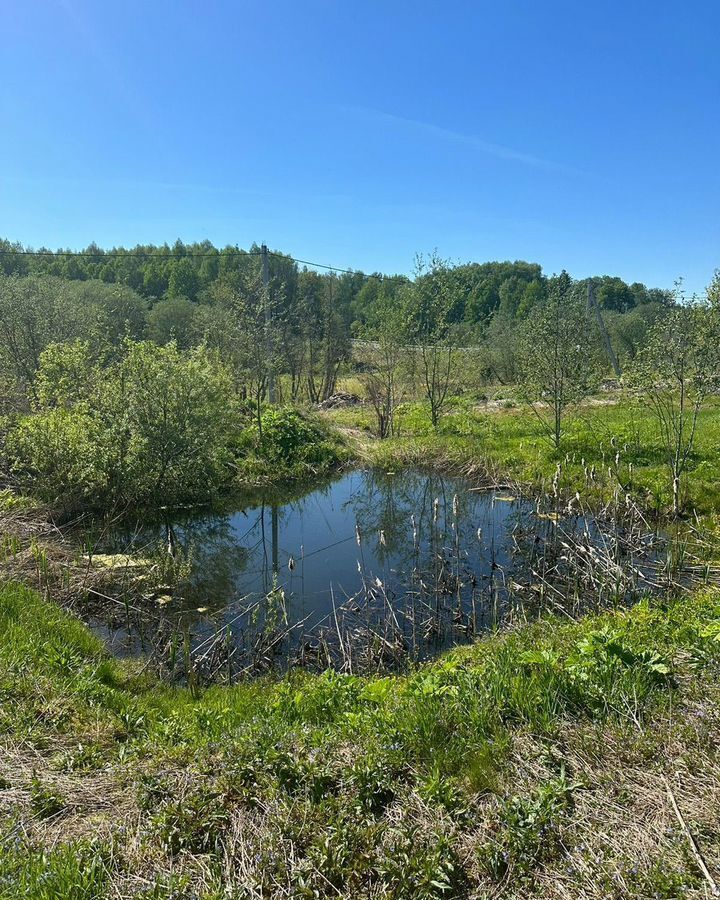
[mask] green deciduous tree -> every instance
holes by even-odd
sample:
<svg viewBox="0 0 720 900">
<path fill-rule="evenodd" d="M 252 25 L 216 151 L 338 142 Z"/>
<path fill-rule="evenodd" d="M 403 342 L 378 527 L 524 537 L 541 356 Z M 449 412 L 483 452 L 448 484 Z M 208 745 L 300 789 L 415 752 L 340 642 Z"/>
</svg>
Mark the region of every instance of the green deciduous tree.
<svg viewBox="0 0 720 900">
<path fill-rule="evenodd" d="M 672 309 L 657 321 L 650 331 L 646 346 L 638 355 L 630 375 L 632 384 L 641 392 L 641 399 L 647 402 L 655 417 L 670 476 L 673 515 L 680 515 L 683 505 L 682 480 L 690 463 L 695 441 L 698 417 L 709 394 L 720 389 L 720 307 L 710 302 L 690 304 Z"/>
<path fill-rule="evenodd" d="M 321 277 L 316 272 L 301 272 L 298 281 L 298 299 L 296 311 L 293 316 L 295 330 L 299 335 L 300 353 L 296 355 L 292 369 L 293 381 L 297 381 L 300 373 L 304 370 L 308 397 L 312 403 L 322 402 L 334 393 L 340 367 L 350 356 L 350 343 L 348 326 L 336 301 L 339 288 L 336 278 Z M 290 342 L 287 337 L 283 343 L 286 348 Z"/>
<path fill-rule="evenodd" d="M 200 280 L 198 272 L 191 259 L 187 257 L 183 257 L 178 260 L 172 262 L 168 281 L 168 297 L 185 297 L 191 300 L 196 298 L 200 285 Z"/>
<path fill-rule="evenodd" d="M 113 399 L 123 406 L 130 435 L 131 460 L 129 467 L 133 482 L 144 496 L 170 501 L 190 495 L 209 496 L 227 475 L 228 451 L 233 420 L 232 383 L 229 374 L 213 354 L 202 347 L 183 353 L 172 343 L 160 348 L 150 342 L 130 343 L 125 357 L 118 365 Z"/>
<path fill-rule="evenodd" d="M 576 404 L 588 394 L 596 382 L 598 372 L 596 336 L 588 319 L 584 301 L 575 295 L 572 282 L 566 272 L 552 281 L 548 301 L 534 309 L 521 332 L 517 357 L 519 385 L 523 394 L 558 450 L 561 446 L 563 418 L 568 408 Z M 549 417 L 544 413 L 549 408 Z"/>
<path fill-rule="evenodd" d="M 383 439 L 395 433 L 395 412 L 408 379 L 408 371 L 411 361 L 411 354 L 408 349 L 408 331 L 404 310 L 389 294 L 383 294 L 377 303 L 374 312 L 372 329 L 368 334 L 369 340 L 364 341 L 358 348 L 357 355 L 361 367 L 359 376 L 375 414 L 378 436 Z"/>
<path fill-rule="evenodd" d="M 148 338 L 161 345 L 174 341 L 180 349 L 188 349 L 198 342 L 198 337 L 196 329 L 196 314 L 199 307 L 185 297 L 177 296 L 160 301 L 153 306 L 148 315 Z"/>
<path fill-rule="evenodd" d="M 415 351 L 419 358 L 419 372 L 422 390 L 429 405 L 432 424 L 437 429 L 441 414 L 447 400 L 455 372 L 457 358 L 454 327 L 451 318 L 455 297 L 447 263 L 434 254 L 426 260 L 421 256 L 416 257 L 415 282 L 405 290 L 406 300 L 405 304 L 409 338 L 415 346 Z"/>
</svg>

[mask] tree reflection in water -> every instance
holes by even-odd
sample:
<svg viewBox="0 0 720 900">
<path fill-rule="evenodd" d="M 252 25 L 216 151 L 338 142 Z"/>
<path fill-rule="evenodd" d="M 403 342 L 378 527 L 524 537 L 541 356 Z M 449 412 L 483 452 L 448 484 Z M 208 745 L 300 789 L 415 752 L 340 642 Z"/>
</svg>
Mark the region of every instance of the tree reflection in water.
<svg viewBox="0 0 720 900">
<path fill-rule="evenodd" d="M 238 497 L 228 509 L 185 511 L 161 521 L 125 524 L 104 541 L 106 551 L 142 554 L 143 548 L 161 539 L 165 530 L 172 529 L 178 547 L 191 561 L 191 573 L 175 589 L 172 601 L 163 611 L 164 620 L 189 631 L 192 645 L 203 648 L 221 639 L 233 644 L 236 667 L 274 665 L 278 656 L 287 664 L 297 660 L 322 666 L 330 663 L 356 667 L 421 658 L 495 624 L 520 609 L 523 615 L 538 601 L 537 588 L 559 559 L 558 531 L 592 541 L 601 535 L 601 527 L 581 516 L 569 517 L 560 524 L 550 516 L 537 516 L 536 502 L 507 496 L 507 492 L 474 490 L 465 479 L 415 470 L 396 474 L 356 470 L 306 490 L 256 492 Z"/>
</svg>

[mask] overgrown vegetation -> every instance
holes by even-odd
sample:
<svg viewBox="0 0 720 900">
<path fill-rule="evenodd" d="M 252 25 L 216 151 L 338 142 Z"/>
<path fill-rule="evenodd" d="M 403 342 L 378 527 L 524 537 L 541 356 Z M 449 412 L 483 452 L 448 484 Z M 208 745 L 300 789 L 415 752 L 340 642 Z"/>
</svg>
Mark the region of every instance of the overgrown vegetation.
<svg viewBox="0 0 720 900">
<path fill-rule="evenodd" d="M 215 353 L 203 346 L 182 352 L 174 342 L 161 347 L 153 343 L 127 340 L 109 357 L 95 355 L 88 341 L 50 345 L 39 355 L 37 371 L 32 379 L 33 407 L 29 415 L 15 414 L 6 420 L 5 454 L 10 475 L 21 489 L 67 514 L 76 510 L 120 508 L 139 505 L 168 506 L 190 502 L 208 502 L 237 484 L 269 477 L 276 479 L 306 477 L 330 471 L 344 458 L 339 442 L 330 438 L 322 425 L 291 409 L 257 411 L 236 395 L 231 373 Z"/>
<path fill-rule="evenodd" d="M 677 306 L 678 296 L 609 278 L 574 281 L 565 272 L 547 279 L 537 266 L 519 262 L 454 266 L 434 256 L 418 259 L 414 278 L 321 275 L 298 267 L 290 257 L 269 253 L 270 281 L 265 290 L 258 248 L 217 250 L 210 245 L 137 248 L 106 253 L 95 246 L 80 254 L 29 254 L 5 241 L 0 251 L 0 378 L 5 398 L 5 467 L 22 489 L 65 510 L 209 501 L 239 479 L 300 477 L 331 469 L 343 457 L 336 442 L 295 421 L 291 458 L 261 434 L 277 413 L 266 408 L 271 380 L 281 404 L 317 404 L 330 400 L 342 376 L 357 375 L 381 438 L 398 435 L 398 406 L 423 399 L 434 430 L 440 430 L 454 396 L 481 393 L 489 383 L 512 380 L 561 452 L 564 415 L 598 384 L 610 365 L 601 348 L 615 344 L 614 355 L 650 396 L 680 397 L 691 413 L 681 412 L 675 442 L 668 452 L 677 515 L 681 512 L 681 479 L 691 460 L 695 418 L 718 377 L 712 335 L 718 330 L 717 283 L 704 307 Z M 650 349 L 663 349 L 669 328 L 693 351 L 676 365 L 694 364 L 693 373 L 670 371 Z M 584 306 L 592 294 L 610 320 L 589 316 Z"/>
<path fill-rule="evenodd" d="M 373 441 L 374 420 L 369 410 L 360 406 L 332 411 L 331 421 L 357 438 L 358 450 L 365 459 L 386 470 L 395 470 L 402 465 L 433 466 L 455 472 L 484 470 L 501 483 L 505 477 L 533 485 L 539 491 L 550 488 L 559 462 L 562 466 L 564 489 L 572 494 L 579 489 L 585 501 L 611 498 L 618 489 L 631 492 L 653 516 L 662 518 L 673 509 L 672 478 L 663 441 L 646 403 L 633 396 L 609 395 L 580 407 L 565 419 L 562 450 L 559 455 L 534 416 L 521 402 L 500 389 L 498 396 L 480 401 L 455 397 L 437 429 L 433 429 L 426 405 L 415 403 L 402 404 L 396 412 L 396 435 L 392 440 Z M 684 510 L 714 516 L 720 502 L 720 484 L 716 476 L 720 462 L 720 409 L 716 398 L 707 398 L 698 416 L 696 432 L 680 495 Z"/>
<path fill-rule="evenodd" d="M 666 772 L 710 862 L 720 847 L 720 826 L 709 780 L 719 772 L 714 748 L 720 620 L 719 598 L 711 592 L 575 622 L 544 621 L 458 650 L 404 678 L 294 675 L 277 684 L 258 682 L 194 694 L 185 689 L 164 687 L 127 664 L 111 661 L 82 625 L 23 587 L 8 584 L 0 594 L 0 671 L 4 841 L 0 862 L 0 896 L 137 897 L 304 896 L 459 897 L 503 887 L 506 896 L 646 896 L 637 885 L 659 896 L 702 896 L 703 880 L 669 806 L 660 774 Z M 651 803 L 655 811 L 645 833 L 635 832 L 637 809 Z M 69 841 L 43 853 L 42 846 L 61 833 Z"/>
<path fill-rule="evenodd" d="M 690 897 L 705 897 L 720 860 L 718 732 L 720 601 L 711 587 L 659 596 L 577 621 L 550 617 L 484 638 L 397 677 L 294 673 L 209 689 L 189 674 L 186 688 L 162 683 L 143 663 L 113 660 L 85 626 L 53 602 L 47 553 L 33 535 L 28 556 L 47 597 L 11 580 L 0 588 L 0 898 L 233 898 Z M 240 484 L 305 478 L 331 471 L 354 454 L 392 471 L 404 463 L 486 473 L 495 484 L 517 479 L 584 509 L 609 500 L 660 520 L 689 516 L 710 535 L 720 502 L 719 279 L 702 304 L 609 277 L 577 282 L 525 262 L 454 266 L 431 256 L 411 278 L 301 272 L 289 257 L 272 253 L 266 292 L 256 249 L 176 246 L 31 256 L 6 243 L 0 249 L 0 383 L 2 394 L 3 508 L 21 510 L 28 494 L 63 514 L 211 502 Z M 169 525 L 163 565 L 144 591 L 168 591 L 175 571 L 190 565 L 174 547 Z M 608 341 L 624 372 L 598 396 L 592 393 L 609 374 Z M 25 552 L 9 533 L 3 551 L 13 558 Z M 590 315 L 585 305 L 594 295 L 604 315 Z M 268 403 L 270 382 L 276 384 L 279 403 Z M 71 600 L 82 614 L 87 591 Z"/>
</svg>

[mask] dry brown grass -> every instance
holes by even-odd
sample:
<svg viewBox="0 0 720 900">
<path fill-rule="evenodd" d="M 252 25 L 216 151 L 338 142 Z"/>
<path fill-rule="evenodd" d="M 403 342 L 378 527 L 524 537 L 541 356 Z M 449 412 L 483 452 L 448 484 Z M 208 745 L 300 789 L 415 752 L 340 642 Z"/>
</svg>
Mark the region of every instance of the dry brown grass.
<svg viewBox="0 0 720 900">
<path fill-rule="evenodd" d="M 638 728 L 630 715 L 624 723 L 604 726 L 566 722 L 551 739 L 518 730 L 500 771 L 496 790 L 474 795 L 470 827 L 410 790 L 396 799 L 383 814 L 378 851 L 400 830 L 413 827 L 420 843 L 442 833 L 449 840 L 473 882 L 467 897 L 546 898 L 553 900 L 602 900 L 609 898 L 685 897 L 694 900 L 711 896 L 709 885 L 699 874 L 686 836 L 679 826 L 662 779 L 664 774 L 713 876 L 720 880 L 720 688 L 713 682 L 691 685 L 687 701 Z M 297 873 L 321 885 L 324 875 L 309 862 L 297 837 L 308 809 L 290 795 L 276 795 L 249 807 L 240 803 L 227 808 L 230 820 L 218 860 L 204 854 L 170 853 L 161 846 L 146 814 L 137 805 L 139 771 L 110 766 L 86 772 L 62 771 L 55 764 L 62 747 L 41 751 L 18 744 L 3 747 L 0 774 L 12 786 L 1 793 L 5 809 L 19 814 L 26 831 L 49 848 L 60 841 L 122 833 L 122 866 L 113 883 L 112 897 L 129 898 L 157 881 L 158 875 L 185 877 L 193 891 L 217 883 L 218 867 L 227 886 L 243 887 L 243 898 L 297 897 Z M 483 845 L 500 829 L 503 804 L 509 796 L 527 797 L 563 772 L 576 786 L 573 806 L 559 826 L 560 848 L 528 874 L 509 871 L 498 884 L 478 862 Z M 163 766 L 162 773 L 179 802 L 200 790 L 211 791 L 223 760 L 208 760 L 203 774 L 178 766 Z M 33 815 L 30 784 L 34 772 L 42 772 L 43 783 L 66 799 L 66 809 L 46 820 Z M 386 897 L 379 882 L 344 890 L 326 888 L 328 897 Z M 685 873 L 686 889 L 657 887 L 668 872 Z M 279 861 L 270 871 L 261 863 L 269 854 Z M 145 762 L 142 769 L 152 773 L 152 762 Z"/>
<path fill-rule="evenodd" d="M 109 765 L 82 771 L 67 771 L 63 761 L 70 758 L 78 745 L 55 743 L 53 747 L 40 750 L 27 742 L 0 744 L 0 777 L 7 786 L 2 792 L 2 804 L 7 812 L 12 812 L 23 822 L 26 833 L 46 846 L 52 847 L 59 841 L 110 836 L 118 827 L 137 819 L 137 808 L 134 791 L 128 791 L 119 772 Z M 62 809 L 48 816 L 38 815 L 33 806 L 33 781 L 35 777 L 50 792 L 62 802 Z"/>
</svg>

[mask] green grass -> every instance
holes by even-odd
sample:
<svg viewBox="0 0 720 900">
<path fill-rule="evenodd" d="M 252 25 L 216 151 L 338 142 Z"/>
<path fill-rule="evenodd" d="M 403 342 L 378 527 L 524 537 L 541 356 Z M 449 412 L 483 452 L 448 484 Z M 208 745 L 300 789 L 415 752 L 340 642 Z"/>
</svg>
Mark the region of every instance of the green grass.
<svg viewBox="0 0 720 900">
<path fill-rule="evenodd" d="M 617 485 L 616 456 L 619 452 L 619 473 L 621 481 L 649 510 L 664 511 L 671 505 L 670 483 L 662 446 L 657 436 L 657 424 L 647 406 L 626 399 L 614 405 L 588 406 L 567 416 L 562 450 L 559 456 L 546 438 L 535 414 L 519 406 L 486 412 L 467 399 L 455 399 L 434 432 L 425 404 L 405 404 L 398 412 L 399 436 L 366 444 L 366 452 L 373 463 L 389 469 L 404 464 L 435 464 L 452 468 L 475 465 L 520 481 L 547 485 L 561 461 L 566 488 L 591 492 L 607 498 Z M 688 506 L 703 514 L 714 513 L 720 505 L 720 402 L 714 400 L 700 415 L 695 447 L 684 486 Z M 373 426 L 371 411 L 362 406 L 330 412 L 329 417 L 339 427 L 359 429 L 370 434 Z M 594 479 L 589 481 L 588 474 L 594 466 Z"/>
<path fill-rule="evenodd" d="M 112 660 L 82 624 L 26 588 L 12 583 L 0 590 L 0 731 L 19 763 L 2 775 L 15 798 L 4 819 L 5 852 L 0 855 L 0 897 L 105 897 L 113 885 L 130 883 L 140 870 L 154 897 L 216 896 L 236 878 L 237 897 L 254 896 L 304 896 L 463 897 L 473 884 L 488 890 L 511 877 L 520 897 L 534 895 L 547 868 L 561 865 L 582 826 L 572 816 L 579 795 L 596 790 L 601 808 L 607 735 L 620 735 L 636 765 L 656 765 L 667 751 L 659 724 L 671 713 L 683 728 L 682 704 L 714 683 L 720 656 L 720 597 L 710 591 L 665 603 L 643 602 L 628 611 L 592 616 L 578 622 L 545 620 L 455 651 L 409 675 L 383 678 L 296 674 L 284 679 L 208 689 L 199 696 L 157 682 L 134 665 Z M 86 825 L 74 796 L 101 774 L 111 773 L 127 803 L 100 828 L 88 813 Z M 74 808 L 75 843 L 44 852 L 49 829 L 61 826 L 67 809 Z M 667 841 L 647 864 L 656 865 L 661 851 L 670 853 L 679 878 L 699 888 L 698 874 Z M 529 740 L 541 760 L 532 778 L 518 774 L 518 747 Z M 568 746 L 582 733 L 585 758 L 593 761 L 585 772 Z M 688 739 L 697 764 L 707 768 L 715 757 Z M 256 883 L 256 893 L 241 892 L 243 877 Z M 8 894 L 8 884 L 25 885 L 24 893 Z"/>
<path fill-rule="evenodd" d="M 21 898 L 36 900 L 92 900 L 105 895 L 110 886 L 109 871 L 107 861 L 108 847 L 88 841 L 69 842 L 47 852 L 30 845 L 15 833 L 9 832 L 4 839 L 0 837 L 0 900 L 17 900 Z"/>
<path fill-rule="evenodd" d="M 80 621 L 21 584 L 0 586 L 0 898 L 83 899 L 123 896 L 162 900 L 286 897 L 446 898 L 475 897 L 701 898 L 705 883 L 669 803 L 661 776 L 666 773 L 710 868 L 720 878 L 720 810 L 713 785 L 720 784 L 720 593 L 710 588 L 682 597 L 659 598 L 574 621 L 551 617 L 479 640 L 404 675 L 377 677 L 301 673 L 199 691 L 163 684 L 136 662 L 114 660 Z M 618 480 L 647 507 L 660 512 L 668 506 L 667 477 L 650 415 L 636 403 L 585 409 L 568 420 L 559 460 L 532 416 L 515 407 L 480 412 L 469 400 L 455 400 L 436 433 L 422 404 L 405 405 L 399 413 L 400 436 L 382 442 L 356 438 L 372 424 L 364 407 L 332 412 L 327 419 L 346 429 L 365 457 L 390 470 L 407 463 L 487 472 L 546 488 L 560 461 L 562 488 L 599 501 L 616 491 Z M 686 487 L 689 504 L 710 518 L 719 503 L 720 404 L 704 411 Z M 303 421 L 279 417 L 272 441 L 279 464 L 293 446 L 305 446 Z M 335 439 L 322 431 L 330 449 L 342 456 Z"/>
</svg>

